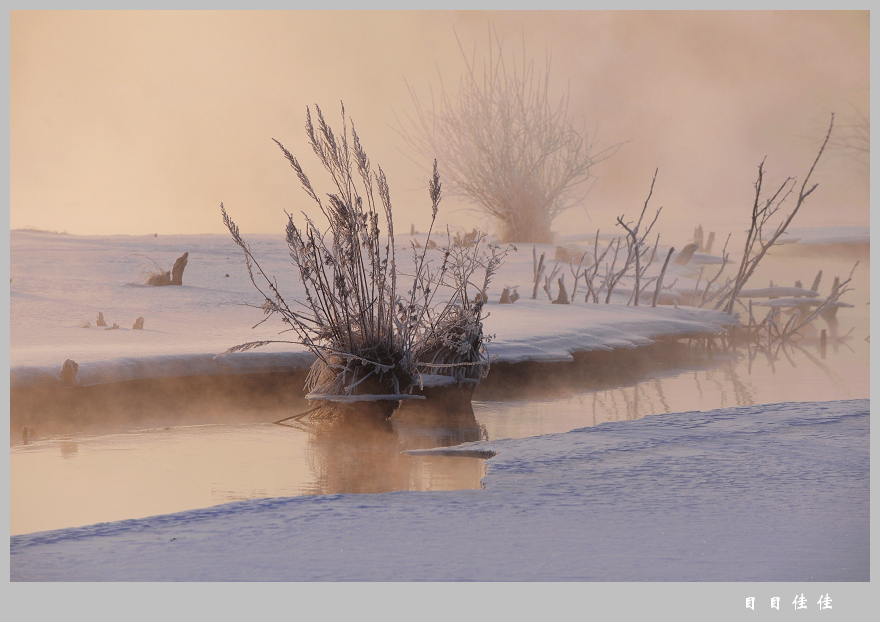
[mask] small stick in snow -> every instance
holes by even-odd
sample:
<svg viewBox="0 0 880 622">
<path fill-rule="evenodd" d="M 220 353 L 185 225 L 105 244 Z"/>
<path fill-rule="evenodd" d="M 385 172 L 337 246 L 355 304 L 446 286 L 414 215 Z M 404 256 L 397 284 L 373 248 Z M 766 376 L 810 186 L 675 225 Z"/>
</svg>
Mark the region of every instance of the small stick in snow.
<svg viewBox="0 0 880 622">
<path fill-rule="evenodd" d="M 668 252 L 659 276 L 657 280 L 654 294 L 652 302 L 652 307 L 656 307 L 658 300 L 664 276 L 669 262 L 672 254 L 675 250 L 674 247 L 671 247 Z"/>
</svg>

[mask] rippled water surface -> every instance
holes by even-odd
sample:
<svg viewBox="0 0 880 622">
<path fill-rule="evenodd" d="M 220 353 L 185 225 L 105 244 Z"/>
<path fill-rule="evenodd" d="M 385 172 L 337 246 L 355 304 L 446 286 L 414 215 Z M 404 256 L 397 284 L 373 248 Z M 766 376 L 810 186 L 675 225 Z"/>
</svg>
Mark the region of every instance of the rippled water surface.
<svg viewBox="0 0 880 622">
<path fill-rule="evenodd" d="M 556 383 L 534 378 L 526 395 L 515 386 L 474 396 L 473 410 L 452 415 L 401 410 L 388 422 L 346 422 L 286 426 L 269 423 L 292 413 L 267 411 L 259 414 L 262 422 L 157 427 L 110 434 L 95 433 L 37 437 L 26 445 L 16 441 L 11 448 L 11 534 L 16 534 L 180 511 L 235 501 L 276 496 L 479 488 L 488 466 L 480 458 L 410 455 L 404 450 L 451 445 L 473 440 L 529 437 L 657 414 L 789 401 L 815 401 L 869 397 L 869 286 L 867 253 L 813 253 L 803 257 L 779 252 L 749 284 L 761 288 L 773 278 L 776 285 L 791 285 L 798 279 L 809 285 L 820 268 L 825 276 L 820 292 L 826 293 L 835 274 L 846 277 L 856 260 L 861 261 L 852 278 L 855 289 L 842 299 L 855 306 L 840 310 L 835 326 L 821 320 L 796 343 L 770 352 L 742 346 L 726 349 L 719 340 L 709 352 L 705 343 L 695 343 L 672 365 L 647 366 L 617 381 Z M 826 329 L 827 346 L 821 347 L 820 330 Z"/>
</svg>

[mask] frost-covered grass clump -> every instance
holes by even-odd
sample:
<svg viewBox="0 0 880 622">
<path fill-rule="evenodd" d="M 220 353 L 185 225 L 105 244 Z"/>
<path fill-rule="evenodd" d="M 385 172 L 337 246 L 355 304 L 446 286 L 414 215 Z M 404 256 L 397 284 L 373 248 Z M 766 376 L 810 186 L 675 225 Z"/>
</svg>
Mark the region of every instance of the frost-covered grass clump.
<svg viewBox="0 0 880 622">
<path fill-rule="evenodd" d="M 290 255 L 305 287 L 305 299 L 289 303 L 277 288 L 275 280 L 266 275 L 221 203 L 224 222 L 238 245 L 243 249 L 250 279 L 264 297 L 262 307 L 267 316 L 278 315 L 298 339 L 285 342 L 303 344 L 318 356 L 305 383 L 310 398 L 337 401 L 384 398 L 394 400 L 411 393 L 424 373 L 448 375 L 460 383 L 480 380 L 488 370 L 481 319 L 482 297 L 471 298 L 471 290 L 483 291 L 507 252 L 481 238 L 474 244 L 459 247 L 447 236 L 448 244 L 442 248 L 412 247 L 412 279 L 408 290 L 399 286 L 400 273 L 395 252 L 391 201 L 387 180 L 380 166 L 375 173 L 352 124 L 349 128 L 342 108 L 343 131 L 337 137 L 316 105 L 317 127 L 313 125 L 311 111 L 307 109 L 306 132 L 310 145 L 335 184 L 335 191 L 321 199 L 298 161 L 280 142 L 275 141 L 296 173 L 307 195 L 317 204 L 329 226 L 320 226 L 305 213 L 305 224 L 299 227 L 289 213 L 286 235 Z M 428 186 L 432 213 L 430 240 L 441 197 L 441 185 L 436 163 Z M 228 352 L 242 351 L 277 341 L 256 341 L 229 348 Z M 471 281 L 480 268 L 486 273 L 480 288 Z"/>
</svg>

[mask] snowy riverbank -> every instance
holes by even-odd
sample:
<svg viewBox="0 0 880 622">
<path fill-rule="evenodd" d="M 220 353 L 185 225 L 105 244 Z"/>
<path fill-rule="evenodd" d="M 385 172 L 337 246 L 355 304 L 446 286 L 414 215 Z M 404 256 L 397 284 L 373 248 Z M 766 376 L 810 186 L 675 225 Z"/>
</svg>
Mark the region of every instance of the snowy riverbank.
<svg viewBox="0 0 880 622">
<path fill-rule="evenodd" d="M 314 357 L 301 346 L 280 344 L 216 359 L 217 354 L 244 341 L 284 339 L 279 322 L 272 321 L 253 327 L 263 319 L 261 310 L 248 306 L 262 303 L 247 275 L 241 253 L 227 234 L 154 236 L 81 236 L 17 230 L 10 232 L 10 362 L 12 387 L 58 385 L 62 363 L 69 358 L 79 363 L 78 384 L 84 386 L 148 378 L 295 371 L 309 367 Z M 496 335 L 489 352 L 495 361 L 567 361 L 572 353 L 643 345 L 659 338 L 717 333 L 737 321 L 724 313 L 689 307 L 588 304 L 583 301 L 583 289 L 572 305 L 552 305 L 541 287 L 532 301 L 532 247 L 523 247 L 510 254 L 491 287 L 484 332 Z M 286 245 L 280 235 L 245 236 L 267 273 L 277 278 L 281 292 L 302 299 L 302 287 L 291 266 Z M 797 244 L 862 243 L 867 237 L 867 227 L 797 230 Z M 666 280 L 680 298 L 689 300 L 703 266 L 711 266 L 712 256 L 701 256 L 699 266 L 670 264 Z M 190 255 L 181 286 L 151 287 L 144 284 L 144 272 L 155 269 L 151 259 L 167 270 L 184 251 Z M 514 305 L 497 304 L 503 286 L 518 287 L 522 296 Z M 410 241 L 424 242 L 424 235 L 398 236 L 398 254 L 405 263 Z M 567 249 L 592 247 L 590 236 L 569 236 L 564 243 Z M 552 268 L 556 246 L 537 245 L 537 253 L 545 253 Z M 100 311 L 110 327 L 117 323 L 118 330 L 95 326 Z M 144 330 L 132 329 L 137 317 L 144 317 Z M 560 263 L 561 276 L 571 271 L 564 261 Z M 629 285 L 619 289 L 625 303 Z M 568 288 L 574 287 L 569 273 Z"/>
<path fill-rule="evenodd" d="M 258 580 L 707 581 L 868 581 L 868 399 L 837 402 L 792 403 L 653 416 L 558 434 L 464 445 L 439 451 L 492 457 L 483 490 L 346 494 L 258 499 L 165 515 L 13 536 L 10 571 L 14 581 Z M 214 354 L 243 341 L 277 337 L 278 326 L 251 328 L 263 315 L 242 302 L 259 303 L 233 244 L 224 236 L 108 236 L 95 238 L 15 231 L 11 235 L 11 386 L 57 386 L 61 363 L 69 357 L 79 362 L 79 384 L 90 385 L 140 378 L 233 374 L 306 368 L 312 355 L 280 347 L 215 359 Z M 661 338 L 720 332 L 733 318 L 715 312 L 684 307 L 649 308 L 620 305 L 551 305 L 546 297 L 502 306 L 493 301 L 503 285 L 527 284 L 532 269 L 530 247 L 510 256 L 490 295 L 486 332 L 496 334 L 489 351 L 501 361 L 567 361 L 573 352 L 636 347 Z M 183 252 L 191 253 L 183 286 L 154 288 L 140 284 L 138 270 L 146 254 L 168 267 Z M 297 288 L 281 238 L 255 235 L 251 245 L 286 292 Z M 94 327 L 98 310 L 119 330 Z M 146 317 L 144 331 L 129 327 L 138 316 Z M 692 289 L 684 270 L 675 277 Z"/>
<path fill-rule="evenodd" d="M 72 236 L 15 230 L 11 234 L 11 331 L 10 358 L 12 387 L 59 385 L 61 365 L 67 358 L 78 362 L 77 384 L 84 386 L 148 378 L 292 371 L 308 368 L 314 357 L 300 346 L 275 345 L 217 359 L 215 355 L 238 343 L 262 339 L 285 339 L 278 322 L 268 322 L 251 330 L 262 318 L 262 312 L 246 305 L 261 303 L 247 276 L 240 252 L 227 235 L 161 236 Z M 573 352 L 636 347 L 664 337 L 716 334 L 737 320 L 723 313 L 703 309 L 592 304 L 551 305 L 543 290 L 535 301 L 525 296 L 512 305 L 496 304 L 503 284 L 527 283 L 532 267 L 531 249 L 522 249 L 509 257 L 493 285 L 484 331 L 497 337 L 489 346 L 494 361 L 569 361 Z M 302 286 L 293 276 L 285 244 L 280 236 L 252 236 L 251 244 L 268 274 L 277 275 L 282 292 L 301 292 Z M 142 284 L 141 273 L 148 256 L 167 268 L 183 251 L 190 254 L 182 286 L 152 287 Z M 118 330 L 95 326 L 98 312 Z M 131 328 L 138 317 L 145 318 L 143 331 Z M 542 249 L 552 255 L 553 246 Z"/>
</svg>

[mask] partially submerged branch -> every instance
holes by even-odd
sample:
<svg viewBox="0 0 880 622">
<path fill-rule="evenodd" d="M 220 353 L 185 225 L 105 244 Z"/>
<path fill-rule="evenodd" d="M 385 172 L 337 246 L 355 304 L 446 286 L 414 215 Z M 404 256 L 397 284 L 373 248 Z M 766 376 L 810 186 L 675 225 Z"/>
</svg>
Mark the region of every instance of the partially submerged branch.
<svg viewBox="0 0 880 622">
<path fill-rule="evenodd" d="M 809 185 L 811 177 L 829 141 L 834 123 L 834 115 L 832 114 L 826 136 L 812 165 L 800 186 L 794 207 L 778 224 L 769 236 L 765 238 L 765 227 L 769 226 L 771 220 L 796 188 L 796 179 L 788 178 L 768 197 L 764 197 L 764 161 L 760 162 L 755 188 L 755 196 L 752 208 L 750 228 L 748 232 L 740 265 L 730 290 L 719 298 L 715 306 L 716 310 L 722 308 L 728 313 L 732 313 L 740 291 L 752 276 L 761 260 L 786 230 L 807 198 L 816 188 L 818 184 Z"/>
</svg>

